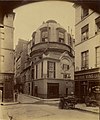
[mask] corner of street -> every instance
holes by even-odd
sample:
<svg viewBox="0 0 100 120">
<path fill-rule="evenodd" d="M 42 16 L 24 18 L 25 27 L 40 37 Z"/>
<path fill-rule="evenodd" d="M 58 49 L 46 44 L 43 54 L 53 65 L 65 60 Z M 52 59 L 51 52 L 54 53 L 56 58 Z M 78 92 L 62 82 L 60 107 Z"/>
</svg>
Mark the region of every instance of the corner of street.
<svg viewBox="0 0 100 120">
<path fill-rule="evenodd" d="M 67 109 L 69 110 L 63 109 L 58 109 L 59 99 L 41 99 L 36 97 L 23 94 L 19 94 L 18 97 L 18 102 L 5 103 L 1 103 L 0 108 L 0 120 L 32 120 L 56 120 L 54 119 L 60 120 L 64 120 L 68 119 L 73 120 L 81 120 L 79 119 L 86 120 L 99 120 L 99 107 L 86 107 L 86 105 L 84 104 L 77 104 L 75 107 L 75 109 Z"/>
</svg>

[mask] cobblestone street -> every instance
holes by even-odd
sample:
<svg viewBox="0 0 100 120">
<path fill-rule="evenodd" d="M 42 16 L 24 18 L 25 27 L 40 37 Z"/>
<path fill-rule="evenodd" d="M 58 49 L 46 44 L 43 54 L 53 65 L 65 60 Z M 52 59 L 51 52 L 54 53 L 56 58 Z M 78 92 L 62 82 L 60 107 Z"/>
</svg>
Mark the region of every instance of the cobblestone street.
<svg viewBox="0 0 100 120">
<path fill-rule="evenodd" d="M 8 119 L 12 117 L 12 120 L 56 120 L 54 119 L 61 120 L 88 120 L 86 119 L 91 120 L 99 120 L 99 114 L 90 113 L 88 112 L 82 111 L 75 109 L 76 110 L 71 110 L 59 109 L 56 102 L 56 104 L 55 105 L 53 100 L 51 104 L 51 105 L 46 102 L 47 103 L 43 103 L 43 101 L 35 98 L 35 99 L 31 97 L 26 96 L 21 94 L 20 96 L 19 94 L 19 99 L 20 103 L 16 104 L 12 103 L 13 104 L 7 104 L 0 106 L 2 111 L 1 113 L 0 111 L 0 115 L 2 112 L 2 116 L 3 116 L 0 120 L 10 120 Z"/>
</svg>

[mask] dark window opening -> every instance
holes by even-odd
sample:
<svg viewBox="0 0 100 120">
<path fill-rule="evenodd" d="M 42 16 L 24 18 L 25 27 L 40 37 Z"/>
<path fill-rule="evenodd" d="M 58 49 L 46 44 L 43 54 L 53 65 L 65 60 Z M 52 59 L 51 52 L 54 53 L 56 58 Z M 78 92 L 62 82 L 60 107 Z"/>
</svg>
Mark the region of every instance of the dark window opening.
<svg viewBox="0 0 100 120">
<path fill-rule="evenodd" d="M 86 25 L 85 26 L 81 28 L 81 40 L 84 41 L 88 39 L 89 37 L 89 25 L 88 24 Z"/>
<path fill-rule="evenodd" d="M 88 56 L 89 52 L 88 50 L 86 51 L 81 53 L 81 61 L 82 59 L 81 64 L 81 68 L 84 69 L 88 69 L 89 67 L 89 54 Z"/>
<path fill-rule="evenodd" d="M 95 19 L 96 26 L 96 30 L 95 34 L 98 34 L 96 33 L 100 32 L 100 15 L 99 17 Z"/>
<path fill-rule="evenodd" d="M 82 19 L 88 15 L 89 13 L 89 9 L 85 7 L 82 7 L 82 13 L 81 17 Z"/>
<path fill-rule="evenodd" d="M 64 43 L 65 39 L 64 33 L 59 31 L 58 38 L 59 36 L 59 41 L 60 43 Z"/>
</svg>

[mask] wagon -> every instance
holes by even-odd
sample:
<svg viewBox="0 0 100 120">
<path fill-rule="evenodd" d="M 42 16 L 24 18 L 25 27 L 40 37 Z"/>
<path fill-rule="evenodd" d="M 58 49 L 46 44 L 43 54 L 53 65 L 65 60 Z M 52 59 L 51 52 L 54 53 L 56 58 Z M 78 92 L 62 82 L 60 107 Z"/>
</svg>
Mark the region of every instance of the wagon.
<svg viewBox="0 0 100 120">
<path fill-rule="evenodd" d="M 76 98 L 72 96 L 67 96 L 69 97 L 63 97 L 60 99 L 59 106 L 60 109 L 71 109 L 75 108 L 75 106 L 77 103 L 77 99 Z"/>
</svg>

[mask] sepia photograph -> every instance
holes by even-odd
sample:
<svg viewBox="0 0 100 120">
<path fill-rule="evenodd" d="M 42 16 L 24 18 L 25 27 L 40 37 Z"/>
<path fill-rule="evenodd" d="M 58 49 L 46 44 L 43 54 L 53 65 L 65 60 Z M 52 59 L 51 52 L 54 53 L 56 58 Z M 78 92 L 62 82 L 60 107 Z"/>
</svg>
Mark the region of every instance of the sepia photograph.
<svg viewBox="0 0 100 120">
<path fill-rule="evenodd" d="M 100 120 L 100 1 L 98 0 L 0 0 L 0 120 Z"/>
</svg>

